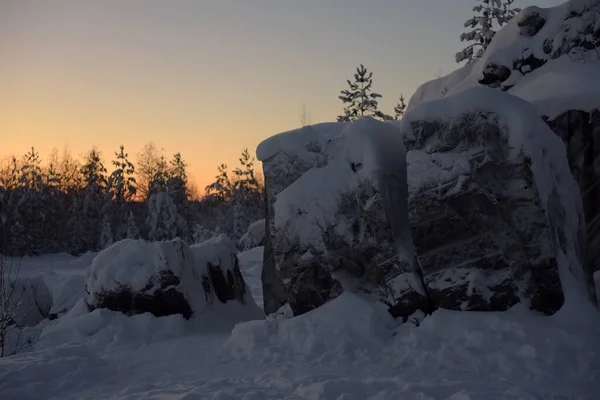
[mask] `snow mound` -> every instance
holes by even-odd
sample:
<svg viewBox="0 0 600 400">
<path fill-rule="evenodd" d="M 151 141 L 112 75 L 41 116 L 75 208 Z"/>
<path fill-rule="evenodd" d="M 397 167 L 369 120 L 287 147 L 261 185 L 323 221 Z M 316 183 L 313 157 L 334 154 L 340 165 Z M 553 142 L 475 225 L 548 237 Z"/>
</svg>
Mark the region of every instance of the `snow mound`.
<svg viewBox="0 0 600 400">
<path fill-rule="evenodd" d="M 333 356 L 337 361 L 350 360 L 359 361 L 363 355 L 373 350 L 380 351 L 392 340 L 392 329 L 396 324 L 384 305 L 380 303 L 353 293 L 346 292 L 314 311 L 289 319 L 272 319 L 265 321 L 253 321 L 236 325 L 224 347 L 240 358 L 267 357 L 273 361 L 290 357 L 315 359 L 324 356 L 331 362 Z"/>
<path fill-rule="evenodd" d="M 238 267 L 235 244 L 226 236 L 222 235 L 189 248 L 181 239 L 164 242 L 148 242 L 141 240 L 127 239 L 116 243 L 97 255 L 86 273 L 87 303 L 93 308 L 107 308 L 131 314 L 147 312 L 160 316 L 180 313 L 188 318 L 192 315 L 202 315 L 218 305 L 233 300 L 245 305 L 248 314 L 259 318 L 261 313 L 249 293 Z"/>
<path fill-rule="evenodd" d="M 8 299 L 8 311 L 10 318 L 14 320 L 18 326 L 25 327 L 32 327 L 49 317 L 52 304 L 52 296 L 47 286 L 42 277 L 36 277 L 32 278 L 20 278 L 13 282 L 9 281 L 9 286 L 5 290 L 10 290 L 11 294 Z M 6 305 L 2 304 L 0 306 L 4 307 Z"/>
<path fill-rule="evenodd" d="M 480 85 L 485 85 L 500 88 L 535 104 L 540 114 L 554 117 L 572 108 L 587 111 L 600 107 L 600 2 L 596 0 L 571 0 L 551 8 L 527 7 L 497 33 L 481 59 L 474 63 L 460 68 L 447 76 L 423 84 L 410 99 L 407 110 L 423 102 L 450 96 Z"/>
<path fill-rule="evenodd" d="M 243 251 L 247 251 L 253 248 L 264 245 L 265 233 L 265 219 L 260 220 L 256 221 L 249 226 L 247 232 L 240 238 L 239 243 L 239 248 Z"/>
<path fill-rule="evenodd" d="M 523 154 L 531 160 L 531 168 L 540 199 L 554 232 L 559 269 L 566 303 L 570 302 L 574 297 L 587 295 L 591 299 L 595 298 L 591 284 L 591 272 L 587 265 L 582 264 L 580 241 L 584 223 L 581 198 L 578 186 L 569 169 L 564 143 L 542 120 L 533 106 L 528 102 L 511 95 L 483 86 L 478 86 L 441 100 L 426 102 L 415 106 L 404 116 L 406 135 L 413 137 L 412 125 L 418 121 L 449 120 L 456 119 L 467 113 L 490 112 L 496 115 L 514 157 Z M 578 288 L 569 287 L 573 278 L 577 282 Z M 414 175 L 409 172 L 409 187 Z M 444 183 L 444 177 L 440 176 L 440 183 Z"/>
</svg>

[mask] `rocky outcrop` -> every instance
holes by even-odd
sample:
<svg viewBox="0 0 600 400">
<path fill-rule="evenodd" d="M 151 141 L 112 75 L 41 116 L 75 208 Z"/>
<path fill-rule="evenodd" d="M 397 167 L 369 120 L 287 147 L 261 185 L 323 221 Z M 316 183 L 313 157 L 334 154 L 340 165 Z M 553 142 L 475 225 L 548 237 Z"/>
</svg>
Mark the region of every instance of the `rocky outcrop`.
<svg viewBox="0 0 600 400">
<path fill-rule="evenodd" d="M 516 17 L 516 27 L 511 26 L 514 22 L 498 33 L 482 58 L 482 73 L 478 83 L 504 90 L 509 90 L 524 76 L 541 67 L 549 61 L 568 54 L 573 60 L 585 61 L 590 57 L 584 53 L 591 50 L 597 55 L 600 43 L 600 0 L 572 0 L 553 8 L 543 9 L 534 6 L 526 8 Z M 503 53 L 502 59 L 503 65 L 495 55 L 497 50 Z"/>
<path fill-rule="evenodd" d="M 567 111 L 552 119 L 545 118 L 547 123 L 554 132 L 563 139 L 566 145 L 570 168 L 580 188 L 586 225 L 586 247 L 591 269 L 596 271 L 600 270 L 600 110 L 595 109 L 591 112 L 576 110 Z"/>
<path fill-rule="evenodd" d="M 419 262 L 424 271 L 428 291 L 437 306 L 448 309 L 468 310 L 503 311 L 521 301 L 541 313 L 552 314 L 562 306 L 563 298 L 555 250 L 554 233 L 541 202 L 531 168 L 531 160 L 522 152 L 515 157 L 494 113 L 467 113 L 457 119 L 412 122 L 412 129 L 415 134 L 415 146 L 407 153 L 410 194 L 410 221 Z"/>
<path fill-rule="evenodd" d="M 412 245 L 407 218 L 406 166 L 402 155 L 404 151 L 400 131 L 391 125 L 365 118 L 350 126 L 338 136 L 324 140 L 327 146 L 319 147 L 321 157 L 314 157 L 319 163 L 299 174 L 288 174 L 295 164 L 282 164 L 281 160 L 298 160 L 301 156 L 289 154 L 299 149 L 283 149 L 268 158 L 262 156 L 261 147 L 257 153 L 262 160 L 269 201 L 267 205 L 268 234 L 266 240 L 263 276 L 265 311 L 268 315 L 288 303 L 294 314 L 299 315 L 318 307 L 347 290 L 357 290 L 376 294 L 386 302 L 395 315 L 407 316 L 420 308 L 425 309 L 427 305 L 413 270 Z M 417 293 L 410 303 L 404 303 L 391 291 L 385 291 L 400 285 Z"/>
<path fill-rule="evenodd" d="M 187 319 L 196 313 L 201 313 L 221 303 L 236 301 L 251 308 L 257 308 L 249 294 L 238 266 L 235 245 L 230 239 L 223 235 L 200 244 L 189 247 L 180 239 L 164 242 L 149 242 L 127 239 L 114 244 L 99 254 L 94 260 L 86 272 L 86 301 L 90 309 L 105 308 L 131 315 L 150 312 L 156 316 L 180 314 Z"/>
<path fill-rule="evenodd" d="M 533 10 L 528 11 L 530 12 L 526 12 L 521 15 L 517 23 L 520 29 L 520 35 L 531 37 L 536 35 L 545 25 L 546 21 L 540 14 L 540 13 Z"/>
</svg>

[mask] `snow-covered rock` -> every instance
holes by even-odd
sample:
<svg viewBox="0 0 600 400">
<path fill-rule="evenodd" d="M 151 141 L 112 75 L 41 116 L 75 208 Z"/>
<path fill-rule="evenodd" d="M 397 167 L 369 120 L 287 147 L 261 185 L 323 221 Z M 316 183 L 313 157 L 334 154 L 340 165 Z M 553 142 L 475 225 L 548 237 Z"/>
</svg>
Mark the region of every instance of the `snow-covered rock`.
<svg viewBox="0 0 600 400">
<path fill-rule="evenodd" d="M 265 218 L 260 220 L 256 221 L 249 226 L 247 232 L 240 238 L 239 243 L 239 248 L 243 251 L 247 251 L 253 248 L 260 246 L 264 246 L 265 232 Z"/>
<path fill-rule="evenodd" d="M 553 118 L 570 109 L 579 109 L 587 111 L 600 107 L 600 0 L 571 0 L 551 8 L 527 7 L 498 32 L 479 61 L 465 66 L 444 77 L 426 83 L 419 87 L 409 102 L 408 109 L 420 103 L 452 95 L 476 86 L 485 85 L 502 89 L 533 103 L 541 114 Z"/>
<path fill-rule="evenodd" d="M 130 315 L 149 312 L 157 316 L 181 314 L 186 318 L 204 313 L 214 307 L 232 300 L 246 305 L 248 314 L 261 314 L 249 293 L 238 266 L 236 245 L 226 236 L 222 235 L 203 243 L 189 247 L 180 239 L 161 242 L 150 242 L 128 239 L 118 242 L 98 254 L 86 272 L 87 303 L 91 309 L 106 308 Z"/>
<path fill-rule="evenodd" d="M 7 296 L 8 304 L 8 313 L 11 319 L 20 327 L 32 327 L 49 317 L 52 304 L 52 296 L 47 286 L 42 277 L 27 277 L 7 281 L 7 287 L 3 288 L 6 294 L 11 294 Z"/>
<path fill-rule="evenodd" d="M 262 277 L 265 311 L 268 315 L 288 303 L 296 316 L 318 307 L 337 296 L 345 290 L 362 290 L 382 294 L 395 315 L 411 315 L 417 307 L 426 308 L 423 295 L 413 298 L 408 309 L 400 308 L 392 290 L 399 282 L 421 292 L 420 281 L 412 270 L 415 266 L 408 220 L 406 174 L 403 139 L 397 127 L 365 117 L 354 124 L 332 124 L 307 128 L 278 135 L 260 144 L 256 154 L 263 163 L 266 188 L 268 194 L 267 233 Z"/>
<path fill-rule="evenodd" d="M 412 108 L 405 116 L 404 133 L 410 139 L 411 147 L 407 153 L 410 217 L 418 259 L 424 271 L 428 290 L 437 306 L 454 309 L 504 310 L 521 301 L 533 309 L 546 313 L 555 313 L 563 303 L 563 286 L 560 280 L 570 274 L 579 284 L 578 291 L 594 300 L 591 270 L 583 254 L 585 233 L 581 201 L 576 183 L 569 170 L 565 146 L 540 118 L 532 105 L 515 97 L 490 88 L 477 87 L 437 101 L 423 103 Z"/>
</svg>

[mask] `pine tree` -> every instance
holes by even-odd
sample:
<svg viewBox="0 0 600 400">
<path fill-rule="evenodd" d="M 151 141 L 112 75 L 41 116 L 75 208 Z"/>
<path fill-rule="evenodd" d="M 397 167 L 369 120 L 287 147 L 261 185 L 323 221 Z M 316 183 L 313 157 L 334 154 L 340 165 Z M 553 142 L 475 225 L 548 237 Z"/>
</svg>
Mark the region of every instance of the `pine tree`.
<svg viewBox="0 0 600 400">
<path fill-rule="evenodd" d="M 456 54 L 455 58 L 457 63 L 464 61 L 470 63 L 482 57 L 487 48 L 496 34 L 495 26 L 501 27 L 509 22 L 521 9 L 511 7 L 515 0 L 476 0 L 482 2 L 474 7 L 473 10 L 477 15 L 467 20 L 464 24 L 465 29 L 470 27 L 471 31 L 461 34 L 460 38 L 461 42 L 465 41 L 474 42 L 461 51 Z"/>
<path fill-rule="evenodd" d="M 187 165 L 182 158 L 180 153 L 175 153 L 170 163 L 170 168 L 168 172 L 167 191 L 171 197 L 179 215 L 184 223 L 179 222 L 178 237 L 187 242 L 190 238 L 190 233 L 187 223 L 191 218 L 191 214 L 189 206 L 188 175 L 187 177 Z"/>
<path fill-rule="evenodd" d="M 400 119 L 404 116 L 406 108 L 405 100 L 402 94 L 399 99 L 399 103 L 394 107 L 395 116 L 395 120 L 399 120 Z"/>
<path fill-rule="evenodd" d="M 212 183 L 206 187 L 206 194 L 207 198 L 216 203 L 220 202 L 224 202 L 231 198 L 232 190 L 232 185 L 227 172 L 227 165 L 221 164 L 218 168 L 218 174 L 215 178 L 215 182 Z"/>
<path fill-rule="evenodd" d="M 105 215 L 102 221 L 100 238 L 99 239 L 99 249 L 102 250 L 108 247 L 114 243 L 114 240 L 109 216 Z"/>
<path fill-rule="evenodd" d="M 108 194 L 108 199 L 115 202 L 115 203 L 122 204 L 132 200 L 136 194 L 136 181 L 134 177 L 135 169 L 133 164 L 128 159 L 128 153 L 124 153 L 124 146 L 121 144 L 119 152 L 115 152 L 116 159 L 112 163 L 115 169 L 108 178 L 107 186 Z"/>
<path fill-rule="evenodd" d="M 372 89 L 372 72 L 369 72 L 361 63 L 356 69 L 354 76 L 354 82 L 347 80 L 349 88 L 342 91 L 339 99 L 344 103 L 344 115 L 337 117 L 338 122 L 353 122 L 364 116 L 368 116 L 379 117 L 385 120 L 385 114 L 378 112 L 378 103 L 377 99 L 383 97 L 377 93 L 371 93 Z"/>
<path fill-rule="evenodd" d="M 81 200 L 77 196 L 73 196 L 70 212 L 66 223 L 68 235 L 66 249 L 67 252 L 74 255 L 78 255 L 86 251 L 85 232 L 84 222 L 82 218 L 83 212 L 83 205 Z"/>
<path fill-rule="evenodd" d="M 102 213 L 105 201 L 105 192 L 107 185 L 106 173 L 107 171 L 103 164 L 100 153 L 95 149 L 93 149 L 86 155 L 84 164 L 81 168 L 80 172 L 84 183 L 83 193 L 82 216 L 82 222 L 84 229 L 83 238 L 83 245 L 84 251 L 90 250 L 95 251 L 99 250 L 100 246 Z"/>
<path fill-rule="evenodd" d="M 154 169 L 153 175 L 148 186 L 148 190 L 146 199 L 149 200 L 150 196 L 156 193 L 163 192 L 167 192 L 167 185 L 169 178 L 169 174 L 167 162 L 162 154 L 158 159 Z"/>
<path fill-rule="evenodd" d="M 134 216 L 133 211 L 130 210 L 128 217 L 127 224 L 127 231 L 126 238 L 133 239 L 139 239 L 140 237 L 139 230 L 135 221 L 135 217 Z"/>
<path fill-rule="evenodd" d="M 25 159 L 21 168 L 21 173 L 19 178 L 19 182 L 22 190 L 22 194 L 19 200 L 18 207 L 19 218 L 25 234 L 24 241 L 27 253 L 37 255 L 41 254 L 44 246 L 44 225 L 46 214 L 43 196 L 44 186 L 43 177 L 41 167 L 41 159 L 33 146 L 30 151 L 25 155 Z"/>
<path fill-rule="evenodd" d="M 187 229 L 185 222 L 178 213 L 172 198 L 166 192 L 159 192 L 151 196 L 148 202 L 149 210 L 149 214 L 146 222 L 149 229 L 149 240 L 156 241 L 170 240 L 176 238 L 182 230 Z"/>
<path fill-rule="evenodd" d="M 262 208 L 262 190 L 255 176 L 254 169 L 254 163 L 255 159 L 250 154 L 246 147 L 242 153 L 241 157 L 239 158 L 240 166 L 234 170 L 235 179 L 233 187 L 233 194 L 232 198 L 233 204 L 233 235 L 236 239 L 242 236 L 245 232 L 250 223 L 254 221 L 257 214 L 259 214 Z"/>
<path fill-rule="evenodd" d="M 103 212 L 107 212 L 111 215 L 112 223 L 114 227 L 114 236 L 117 241 L 126 237 L 127 231 L 127 225 L 126 223 L 128 215 L 127 203 L 135 198 L 136 194 L 136 181 L 134 177 L 135 170 L 133 165 L 128 159 L 128 155 L 124 150 L 124 146 L 120 145 L 120 151 L 115 153 L 116 158 L 112 163 L 115 169 L 108 178 L 107 185 L 107 201 Z"/>
<path fill-rule="evenodd" d="M 21 166 L 16 157 L 13 156 L 7 169 L 3 184 L 5 188 L 3 211 L 2 219 L 5 230 L 4 232 L 5 236 L 4 248 L 3 253 L 9 255 L 20 256 L 25 254 L 26 247 L 25 238 L 25 232 L 19 211 L 19 205 L 23 196 L 24 189 L 20 182 L 21 170 Z"/>
</svg>

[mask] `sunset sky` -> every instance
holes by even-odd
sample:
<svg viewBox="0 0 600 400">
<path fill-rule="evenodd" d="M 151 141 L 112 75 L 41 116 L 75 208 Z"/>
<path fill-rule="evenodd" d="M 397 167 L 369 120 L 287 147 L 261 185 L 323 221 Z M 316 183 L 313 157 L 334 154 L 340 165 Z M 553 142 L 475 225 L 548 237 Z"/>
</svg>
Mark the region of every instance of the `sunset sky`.
<svg viewBox="0 0 600 400">
<path fill-rule="evenodd" d="M 63 1 L 0 0 L 0 156 L 25 153 L 33 144 L 45 158 L 53 148 L 69 148 L 77 157 L 97 144 L 107 165 L 121 143 L 133 158 L 147 142 L 153 142 L 168 155 L 181 151 L 197 184 L 203 188 L 217 172 L 217 164 L 224 163 L 234 167 L 244 146 L 253 153 L 259 141 L 273 134 L 298 127 L 302 103 L 310 110 L 312 123 L 334 120 L 343 108 L 337 96 L 360 62 L 374 73 L 374 90 L 382 94 L 381 108 L 389 113 L 401 92 L 409 98 L 419 84 L 456 68 L 454 53 L 461 49 L 460 34 L 476 0 L 109 0 Z M 538 5 L 544 7 L 563 3 L 559 0 L 516 0 L 515 6 Z"/>
</svg>

